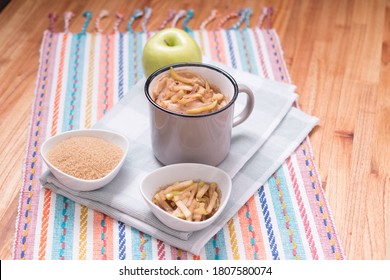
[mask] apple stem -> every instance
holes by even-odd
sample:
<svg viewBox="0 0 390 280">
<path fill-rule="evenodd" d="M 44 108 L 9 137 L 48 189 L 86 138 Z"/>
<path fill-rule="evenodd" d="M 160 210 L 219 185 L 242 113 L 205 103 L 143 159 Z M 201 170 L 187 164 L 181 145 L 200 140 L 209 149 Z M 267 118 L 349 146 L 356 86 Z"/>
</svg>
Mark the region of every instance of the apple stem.
<svg viewBox="0 0 390 280">
<path fill-rule="evenodd" d="M 165 42 L 167 46 L 171 46 L 165 38 L 164 41 Z"/>
</svg>

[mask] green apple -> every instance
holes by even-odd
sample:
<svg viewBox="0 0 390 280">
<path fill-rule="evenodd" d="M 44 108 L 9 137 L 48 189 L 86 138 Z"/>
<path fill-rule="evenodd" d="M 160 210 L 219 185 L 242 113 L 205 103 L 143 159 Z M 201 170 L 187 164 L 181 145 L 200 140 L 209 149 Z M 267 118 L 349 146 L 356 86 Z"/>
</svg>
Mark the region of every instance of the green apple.
<svg viewBox="0 0 390 280">
<path fill-rule="evenodd" d="M 202 53 L 196 41 L 187 33 L 183 30 L 176 28 L 166 28 L 153 35 L 146 43 L 143 50 L 142 57 L 143 68 L 146 78 L 156 70 L 170 64 L 184 62 L 202 62 Z"/>
</svg>

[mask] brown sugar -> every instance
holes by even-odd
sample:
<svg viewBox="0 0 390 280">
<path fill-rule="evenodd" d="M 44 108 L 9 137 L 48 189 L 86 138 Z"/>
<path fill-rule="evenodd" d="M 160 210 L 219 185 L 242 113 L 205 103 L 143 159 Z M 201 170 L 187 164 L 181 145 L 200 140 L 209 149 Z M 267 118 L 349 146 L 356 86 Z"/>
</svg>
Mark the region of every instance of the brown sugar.
<svg viewBox="0 0 390 280">
<path fill-rule="evenodd" d="M 122 149 L 118 146 L 96 137 L 71 137 L 60 142 L 49 151 L 47 156 L 50 163 L 63 172 L 77 178 L 87 180 L 92 180 L 102 178 L 112 171 L 119 163 L 123 155 Z"/>
</svg>

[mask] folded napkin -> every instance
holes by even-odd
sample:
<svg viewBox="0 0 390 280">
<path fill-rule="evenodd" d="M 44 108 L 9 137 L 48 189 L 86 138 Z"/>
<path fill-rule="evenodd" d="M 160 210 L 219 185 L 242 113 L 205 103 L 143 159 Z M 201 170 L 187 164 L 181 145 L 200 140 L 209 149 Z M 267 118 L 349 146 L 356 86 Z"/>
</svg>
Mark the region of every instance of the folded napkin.
<svg viewBox="0 0 390 280">
<path fill-rule="evenodd" d="M 251 74 L 231 69 L 223 65 L 217 64 L 222 68 L 231 73 L 239 82 L 247 85 L 254 91 L 255 99 L 255 108 L 250 117 L 242 124 L 233 128 L 231 148 L 229 155 L 219 167 L 227 172 L 233 179 L 233 190 L 225 210 L 213 225 L 203 230 L 195 232 L 178 232 L 164 225 L 153 215 L 144 201 L 139 189 L 140 182 L 147 173 L 162 166 L 154 157 L 152 150 L 149 127 L 149 112 L 148 103 L 143 90 L 145 80 L 140 80 L 124 98 L 118 103 L 96 124 L 94 128 L 111 130 L 119 132 L 127 136 L 130 146 L 124 166 L 114 180 L 108 185 L 96 191 L 82 192 L 74 191 L 60 184 L 56 178 L 48 171 L 44 173 L 40 179 L 43 186 L 74 201 L 103 213 L 169 244 L 197 255 L 203 247 L 238 211 L 242 206 L 276 170 L 304 139 L 317 122 L 317 118 L 308 115 L 293 107 L 292 103 L 296 100 L 295 86 L 283 83 L 270 81 Z M 245 101 L 238 98 L 236 106 L 238 112 Z"/>
</svg>

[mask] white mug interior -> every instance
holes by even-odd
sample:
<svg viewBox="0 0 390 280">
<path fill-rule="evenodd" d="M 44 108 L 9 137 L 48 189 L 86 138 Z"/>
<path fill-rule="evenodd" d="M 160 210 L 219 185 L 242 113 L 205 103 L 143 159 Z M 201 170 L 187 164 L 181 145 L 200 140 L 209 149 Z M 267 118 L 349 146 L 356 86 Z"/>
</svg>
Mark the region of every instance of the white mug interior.
<svg viewBox="0 0 390 280">
<path fill-rule="evenodd" d="M 233 105 L 238 95 L 238 87 L 236 82 L 232 76 L 225 71 L 221 69 L 211 65 L 194 63 L 189 64 L 183 63 L 184 64 L 179 64 L 165 67 L 159 70 L 152 74 L 149 78 L 150 83 L 147 82 L 147 93 L 149 101 L 154 105 L 162 110 L 172 113 L 184 116 L 194 117 L 198 116 L 206 116 L 210 114 L 214 114 L 226 109 Z M 206 80 L 207 80 L 211 87 L 217 88 L 227 99 L 227 105 L 217 111 L 211 112 L 211 113 L 191 115 L 189 114 L 183 114 L 176 112 L 171 111 L 161 107 L 155 102 L 154 102 L 152 94 L 157 82 L 162 75 L 166 75 L 169 71 L 170 67 L 174 67 L 174 69 L 180 71 L 184 70 L 189 71 L 195 73 L 199 75 Z"/>
</svg>

